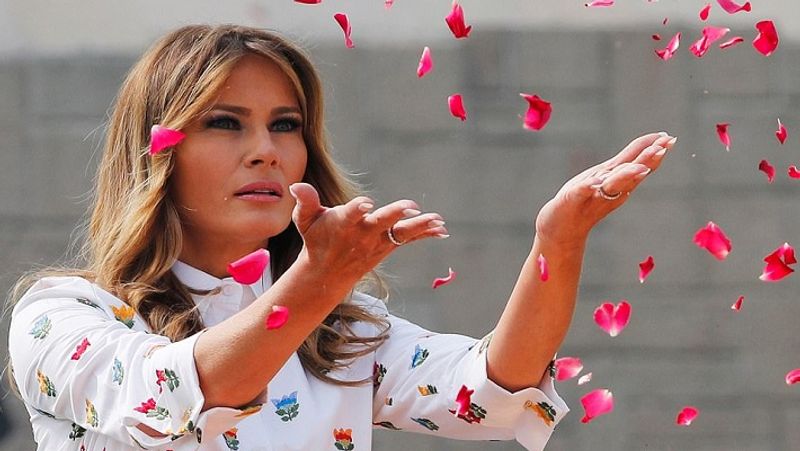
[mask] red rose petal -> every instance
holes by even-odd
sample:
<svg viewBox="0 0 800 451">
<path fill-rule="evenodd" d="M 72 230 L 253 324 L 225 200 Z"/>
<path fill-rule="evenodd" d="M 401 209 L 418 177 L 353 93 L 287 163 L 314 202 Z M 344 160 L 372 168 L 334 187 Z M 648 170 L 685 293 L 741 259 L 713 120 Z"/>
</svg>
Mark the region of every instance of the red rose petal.
<svg viewBox="0 0 800 451">
<path fill-rule="evenodd" d="M 793 247 L 785 243 L 763 259 L 766 265 L 759 279 L 766 282 L 775 282 L 780 280 L 794 272 L 794 269 L 789 266 L 797 263 L 795 256 Z"/>
<path fill-rule="evenodd" d="M 351 38 L 351 26 L 347 14 L 341 13 L 334 14 L 334 18 L 343 30 L 345 39 L 345 43 L 347 48 L 353 48 L 354 45 Z"/>
<path fill-rule="evenodd" d="M 736 36 L 720 44 L 719 47 L 721 49 L 725 49 L 729 47 L 731 47 L 738 44 L 742 42 L 744 42 L 744 38 L 740 37 L 741 36 Z"/>
<path fill-rule="evenodd" d="M 469 390 L 466 386 L 462 385 L 457 395 L 456 400 L 458 407 L 456 411 L 457 415 L 465 415 L 469 412 L 471 401 L 471 396 L 474 392 L 474 390 Z"/>
<path fill-rule="evenodd" d="M 730 30 L 729 28 L 717 27 L 709 26 L 711 27 L 705 27 L 702 31 L 702 37 L 691 45 L 690 50 L 696 57 L 703 57 L 713 43 L 725 36 Z"/>
<path fill-rule="evenodd" d="M 779 118 L 778 121 L 778 129 L 775 133 L 776 137 L 782 146 L 784 144 L 788 136 L 788 133 L 786 128 L 781 122 Z"/>
<path fill-rule="evenodd" d="M 426 46 L 423 51 L 418 65 L 417 72 L 418 77 L 420 78 L 427 74 L 433 67 L 433 63 L 430 48 Z"/>
<path fill-rule="evenodd" d="M 524 118 L 524 128 L 531 130 L 538 131 L 545 127 L 550 118 L 552 111 L 551 103 L 544 100 L 537 95 L 521 93 L 520 94 L 528 103 L 528 109 Z"/>
<path fill-rule="evenodd" d="M 321 0 L 293 0 L 297 3 L 313 5 L 315 4 L 319 4 L 323 1 Z"/>
<path fill-rule="evenodd" d="M 615 1 L 616 0 L 594 0 L 588 3 L 585 3 L 585 7 L 609 7 L 614 5 Z"/>
<path fill-rule="evenodd" d="M 448 97 L 448 104 L 451 115 L 460 119 L 464 122 L 467 118 L 467 114 L 465 108 L 463 104 L 463 100 L 461 95 L 456 93 Z"/>
<path fill-rule="evenodd" d="M 785 379 L 787 385 L 792 385 L 797 383 L 800 382 L 800 368 L 796 368 L 796 369 L 790 371 L 786 374 Z"/>
<path fill-rule="evenodd" d="M 154 155 L 159 153 L 165 149 L 176 145 L 182 141 L 186 136 L 183 132 L 158 125 L 153 125 L 151 129 L 151 140 L 149 154 Z"/>
<path fill-rule="evenodd" d="M 696 418 L 699 412 L 695 407 L 689 406 L 685 406 L 677 416 L 676 421 L 676 425 L 687 426 L 691 425 L 692 421 Z"/>
<path fill-rule="evenodd" d="M 227 268 L 228 272 L 236 282 L 244 284 L 251 284 L 256 282 L 262 277 L 264 270 L 270 262 L 270 253 L 265 249 L 259 249 L 229 264 Z"/>
<path fill-rule="evenodd" d="M 639 263 L 640 272 L 639 273 L 639 277 L 640 283 L 643 283 L 650 273 L 654 268 L 654 260 L 652 256 L 648 256 L 645 261 Z"/>
<path fill-rule="evenodd" d="M 538 265 L 540 274 L 540 281 L 546 282 L 549 278 L 549 272 L 547 262 L 544 256 L 541 253 L 537 258 Z"/>
<path fill-rule="evenodd" d="M 580 377 L 577 382 L 577 385 L 583 385 L 591 381 L 593 373 L 589 372 Z"/>
<path fill-rule="evenodd" d="M 457 273 L 452 270 L 452 268 L 448 268 L 449 275 L 447 277 L 441 278 L 435 278 L 433 282 L 432 287 L 434 289 L 438 288 L 438 287 L 449 283 L 453 281 Z"/>
<path fill-rule="evenodd" d="M 678 32 L 671 39 L 668 44 L 664 49 L 654 50 L 658 57 L 665 61 L 671 59 L 679 47 L 681 34 L 682 33 Z"/>
<path fill-rule="evenodd" d="M 662 39 L 660 35 L 661 34 L 655 34 L 651 35 L 651 38 L 656 41 L 660 41 Z"/>
<path fill-rule="evenodd" d="M 751 5 L 749 1 L 742 5 L 737 5 L 734 1 L 730 0 L 717 0 L 719 4 L 724 10 L 730 14 L 733 14 L 741 11 L 750 12 L 751 10 Z"/>
<path fill-rule="evenodd" d="M 393 4 L 394 0 L 385 0 L 384 5 L 385 3 L 385 9 L 390 9 Z"/>
<path fill-rule="evenodd" d="M 723 145 L 725 145 L 727 151 L 731 150 L 730 149 L 731 143 L 731 139 L 728 132 L 729 123 L 722 123 L 716 125 L 717 132 L 719 139 Z"/>
<path fill-rule="evenodd" d="M 759 164 L 758 169 L 766 174 L 768 178 L 768 182 L 771 183 L 774 181 L 775 173 L 775 169 L 766 159 L 762 159 Z"/>
<path fill-rule="evenodd" d="M 702 21 L 706 21 L 708 19 L 710 10 L 712 5 L 710 4 L 706 4 L 701 11 L 700 10 L 699 16 Z"/>
<path fill-rule="evenodd" d="M 774 21 L 769 20 L 757 22 L 756 27 L 759 32 L 753 42 L 755 49 L 765 56 L 771 55 L 778 46 L 779 42 L 779 38 L 773 22 Z"/>
<path fill-rule="evenodd" d="M 666 26 L 668 22 L 668 17 L 665 17 L 662 22 L 662 25 Z"/>
<path fill-rule="evenodd" d="M 629 321 L 631 312 L 631 306 L 623 299 L 619 304 L 615 305 L 609 302 L 604 303 L 594 311 L 594 321 L 598 326 L 612 337 L 616 337 L 627 325 Z"/>
<path fill-rule="evenodd" d="M 456 39 L 467 38 L 473 26 L 466 26 L 463 9 L 456 1 L 453 1 L 451 12 L 445 17 L 445 21 Z"/>
<path fill-rule="evenodd" d="M 796 179 L 800 179 L 800 169 L 798 169 L 795 165 L 791 165 L 788 169 L 788 173 L 789 177 Z"/>
<path fill-rule="evenodd" d="M 739 297 L 736 301 L 731 307 L 732 310 L 739 311 L 741 310 L 743 301 L 745 297 L 743 296 L 739 296 Z"/>
<path fill-rule="evenodd" d="M 607 389 L 596 389 L 583 396 L 581 400 L 585 413 L 584 417 L 581 420 L 582 423 L 588 423 L 598 416 L 612 412 L 614 407 L 613 400 L 613 394 Z"/>
<path fill-rule="evenodd" d="M 694 237 L 693 242 L 700 247 L 709 251 L 713 256 L 719 260 L 724 260 L 728 255 L 732 249 L 731 242 L 722 229 L 713 222 L 709 222 L 706 226 L 697 231 Z"/>
<path fill-rule="evenodd" d="M 576 357 L 564 357 L 555 360 L 556 376 L 556 381 L 562 381 L 570 379 L 578 375 L 583 370 L 583 365 L 580 359 Z"/>
<path fill-rule="evenodd" d="M 273 305 L 272 307 L 272 311 L 267 317 L 265 321 L 266 329 L 269 330 L 281 328 L 288 321 L 289 313 L 289 308 L 285 306 Z"/>
</svg>

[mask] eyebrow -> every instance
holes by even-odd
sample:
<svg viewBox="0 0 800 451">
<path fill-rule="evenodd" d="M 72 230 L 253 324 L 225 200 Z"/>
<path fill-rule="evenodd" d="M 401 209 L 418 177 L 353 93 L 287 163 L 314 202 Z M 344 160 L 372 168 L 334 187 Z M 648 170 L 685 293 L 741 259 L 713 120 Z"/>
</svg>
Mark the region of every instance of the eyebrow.
<svg viewBox="0 0 800 451">
<path fill-rule="evenodd" d="M 227 104 L 217 104 L 212 107 L 212 109 L 215 109 L 227 111 L 245 116 L 249 116 L 252 111 L 248 108 L 240 106 Z M 301 110 L 297 107 L 291 106 L 280 106 L 272 109 L 272 114 L 278 114 L 293 113 L 302 114 Z"/>
</svg>

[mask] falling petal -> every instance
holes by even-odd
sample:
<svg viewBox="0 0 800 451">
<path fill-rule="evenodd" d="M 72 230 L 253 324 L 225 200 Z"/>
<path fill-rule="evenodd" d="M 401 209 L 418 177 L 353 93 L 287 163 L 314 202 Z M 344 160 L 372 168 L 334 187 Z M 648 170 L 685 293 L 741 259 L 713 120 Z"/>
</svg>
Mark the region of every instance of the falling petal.
<svg viewBox="0 0 800 451">
<path fill-rule="evenodd" d="M 585 3 L 585 7 L 609 7 L 614 5 L 615 1 L 616 0 L 594 0 L 588 3 Z"/>
<path fill-rule="evenodd" d="M 713 43 L 725 36 L 730 30 L 729 28 L 715 27 L 711 26 L 709 27 L 705 27 L 702 31 L 702 37 L 691 45 L 690 50 L 696 57 L 703 57 Z"/>
<path fill-rule="evenodd" d="M 149 154 L 154 155 L 159 153 L 165 149 L 176 145 L 182 141 L 186 136 L 183 132 L 158 125 L 153 125 L 151 129 L 151 140 Z"/>
<path fill-rule="evenodd" d="M 640 267 L 639 276 L 640 283 L 643 283 L 650 273 L 654 268 L 654 260 L 652 256 L 648 256 L 646 260 L 639 263 L 639 269 Z"/>
<path fill-rule="evenodd" d="M 710 10 L 712 5 L 710 4 L 706 4 L 701 11 L 700 10 L 699 16 L 702 21 L 706 21 L 708 19 Z"/>
<path fill-rule="evenodd" d="M 796 368 L 796 369 L 790 371 L 786 374 L 785 379 L 787 385 L 792 385 L 797 383 L 800 382 L 800 368 Z"/>
<path fill-rule="evenodd" d="M 434 279 L 432 286 L 433 289 L 439 288 L 438 287 L 449 283 L 453 281 L 457 273 L 452 270 L 452 268 L 448 269 L 449 274 L 447 277 Z"/>
<path fill-rule="evenodd" d="M 262 277 L 264 270 L 270 262 L 270 253 L 265 249 L 259 249 L 231 263 L 227 267 L 228 272 L 236 282 L 243 284 L 251 284 L 256 282 Z"/>
<path fill-rule="evenodd" d="M 673 37 L 668 44 L 664 49 L 660 49 L 655 51 L 658 57 L 665 61 L 670 60 L 679 47 L 681 34 L 682 33 L 678 32 Z"/>
<path fill-rule="evenodd" d="M 583 365 L 580 359 L 576 357 L 564 357 L 555 360 L 556 376 L 556 381 L 562 381 L 570 379 L 578 375 L 583 370 Z"/>
<path fill-rule="evenodd" d="M 297 3 L 313 5 L 315 4 L 319 4 L 323 1 L 321 0 L 293 0 Z"/>
<path fill-rule="evenodd" d="M 721 49 L 726 49 L 726 48 L 734 46 L 742 42 L 744 42 L 744 38 L 740 37 L 741 36 L 736 36 L 720 44 L 719 47 Z"/>
<path fill-rule="evenodd" d="M 577 385 L 583 385 L 591 381 L 592 379 L 592 372 L 588 372 L 590 373 L 585 374 L 578 379 Z"/>
<path fill-rule="evenodd" d="M 716 125 L 717 132 L 719 139 L 723 145 L 725 145 L 727 151 L 730 151 L 731 141 L 728 131 L 729 123 L 722 123 Z"/>
<path fill-rule="evenodd" d="M 745 297 L 743 296 L 739 296 L 739 297 L 736 301 L 731 307 L 732 310 L 739 311 L 741 310 L 743 301 Z"/>
<path fill-rule="evenodd" d="M 465 108 L 463 104 L 463 100 L 461 95 L 456 93 L 448 97 L 448 104 L 450 111 L 451 115 L 460 119 L 464 122 L 467 118 L 467 114 Z"/>
<path fill-rule="evenodd" d="M 763 259 L 766 265 L 759 279 L 766 282 L 775 282 L 780 280 L 794 272 L 794 269 L 789 266 L 797 263 L 794 253 L 794 248 L 787 243 L 785 243 Z"/>
<path fill-rule="evenodd" d="M 662 25 L 666 26 L 668 22 L 668 17 L 665 17 L 662 22 Z"/>
<path fill-rule="evenodd" d="M 656 41 L 660 41 L 662 39 L 660 35 L 661 34 L 655 34 L 651 35 L 651 38 Z"/>
<path fill-rule="evenodd" d="M 774 181 L 775 173 L 775 169 L 766 159 L 762 159 L 759 164 L 758 169 L 766 174 L 768 178 L 768 182 L 771 183 Z"/>
<path fill-rule="evenodd" d="M 750 12 L 751 10 L 751 5 L 749 1 L 742 5 L 738 5 L 732 0 L 717 0 L 719 4 L 724 10 L 730 14 L 733 14 L 741 11 Z"/>
<path fill-rule="evenodd" d="M 588 423 L 598 416 L 612 412 L 614 407 L 613 398 L 613 394 L 607 389 L 596 389 L 583 396 L 581 400 L 585 413 L 584 417 L 581 420 L 582 423 Z"/>
<path fill-rule="evenodd" d="M 289 308 L 285 306 L 273 305 L 272 307 L 272 311 L 267 317 L 265 321 L 266 329 L 271 330 L 280 328 L 285 325 L 288 320 L 289 314 Z"/>
<path fill-rule="evenodd" d="M 425 75 L 433 68 L 433 63 L 430 48 L 426 46 L 423 51 L 421 56 L 417 70 L 417 74 L 419 78 L 423 77 Z"/>
<path fill-rule="evenodd" d="M 445 21 L 456 39 L 467 38 L 473 26 L 466 26 L 463 9 L 456 1 L 453 1 L 451 12 L 445 17 Z"/>
<path fill-rule="evenodd" d="M 594 311 L 594 321 L 598 326 L 612 337 L 616 337 L 627 325 L 629 321 L 631 312 L 631 306 L 623 299 L 619 304 L 615 305 L 609 302 L 604 303 Z"/>
<path fill-rule="evenodd" d="M 334 18 L 343 30 L 345 39 L 345 43 L 347 48 L 353 48 L 354 45 L 351 38 L 351 26 L 347 14 L 341 13 L 334 14 Z"/>
<path fill-rule="evenodd" d="M 537 95 L 521 93 L 520 94 L 528 103 L 528 109 L 524 118 L 524 128 L 536 131 L 541 130 L 549 121 L 552 111 L 551 103 L 542 99 Z"/>
<path fill-rule="evenodd" d="M 385 9 L 390 9 L 394 2 L 394 0 L 385 0 L 384 5 L 385 5 Z"/>
<path fill-rule="evenodd" d="M 689 406 L 685 406 L 677 416 L 676 421 L 677 425 L 685 426 L 689 426 L 697 416 L 699 412 L 695 407 Z"/>
<path fill-rule="evenodd" d="M 796 179 L 800 179 L 800 171 L 795 165 L 791 165 L 788 169 L 788 173 L 789 177 Z"/>
<path fill-rule="evenodd" d="M 697 231 L 694 237 L 693 242 L 700 247 L 709 251 L 713 256 L 719 260 L 724 260 L 731 251 L 732 247 L 729 239 L 721 228 L 711 221 L 706 226 Z"/>
<path fill-rule="evenodd" d="M 770 56 L 778 46 L 779 42 L 779 38 L 773 22 L 774 21 L 769 20 L 757 22 L 756 27 L 759 32 L 753 42 L 755 49 L 765 56 Z"/>
<path fill-rule="evenodd" d="M 775 133 L 776 137 L 782 146 L 785 142 L 788 136 L 788 134 L 787 130 L 783 124 L 781 122 L 779 118 L 778 121 L 778 129 Z"/>
<path fill-rule="evenodd" d="M 458 403 L 457 415 L 465 415 L 469 412 L 471 401 L 471 396 L 474 392 L 474 390 L 469 390 L 466 386 L 462 385 L 457 395 L 456 400 L 457 405 Z"/>
<path fill-rule="evenodd" d="M 549 278 L 549 272 L 547 262 L 544 256 L 541 253 L 537 258 L 538 265 L 540 274 L 540 281 L 546 282 Z"/>
</svg>

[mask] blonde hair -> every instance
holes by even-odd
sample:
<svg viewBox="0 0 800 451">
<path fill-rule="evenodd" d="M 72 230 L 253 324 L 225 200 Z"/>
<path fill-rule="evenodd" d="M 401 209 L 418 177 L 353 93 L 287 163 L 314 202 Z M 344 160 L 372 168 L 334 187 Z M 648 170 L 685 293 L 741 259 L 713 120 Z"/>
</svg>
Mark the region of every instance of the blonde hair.
<svg viewBox="0 0 800 451">
<path fill-rule="evenodd" d="M 347 202 L 359 192 L 358 187 L 333 160 L 328 150 L 323 123 L 323 98 L 319 77 L 305 52 L 277 34 L 256 28 L 231 25 L 190 25 L 173 31 L 154 44 L 131 69 L 118 94 L 108 126 L 102 158 L 97 171 L 91 213 L 84 227 L 84 238 L 74 267 L 51 267 L 32 272 L 20 278 L 12 290 L 9 300 L 11 307 L 35 281 L 46 276 L 80 276 L 97 284 L 126 302 L 146 320 L 153 331 L 177 342 L 203 329 L 203 322 L 191 296 L 194 291 L 182 284 L 169 269 L 181 252 L 182 231 L 178 213 L 169 194 L 169 182 L 174 163 L 173 152 L 167 151 L 151 157 L 148 153 L 150 126 L 156 124 L 175 129 L 182 129 L 205 113 L 234 66 L 246 54 L 260 55 L 275 63 L 286 73 L 294 87 L 303 115 L 303 134 L 308 153 L 308 161 L 304 181 L 313 185 L 319 193 L 322 205 L 331 206 Z M 320 380 L 341 385 L 361 385 L 372 380 L 343 381 L 329 377 L 328 372 L 345 367 L 354 359 L 374 351 L 388 337 L 389 321 L 360 306 L 344 301 L 305 340 L 297 352 L 305 368 Z M 269 239 L 273 280 L 277 280 L 295 260 L 302 246 L 302 239 L 292 222 L 283 232 Z M 377 337 L 357 337 L 350 325 L 359 321 L 374 325 L 382 331 Z M 384 291 L 381 279 L 373 272 L 361 282 Z M 333 326 L 338 321 L 341 331 Z"/>
</svg>

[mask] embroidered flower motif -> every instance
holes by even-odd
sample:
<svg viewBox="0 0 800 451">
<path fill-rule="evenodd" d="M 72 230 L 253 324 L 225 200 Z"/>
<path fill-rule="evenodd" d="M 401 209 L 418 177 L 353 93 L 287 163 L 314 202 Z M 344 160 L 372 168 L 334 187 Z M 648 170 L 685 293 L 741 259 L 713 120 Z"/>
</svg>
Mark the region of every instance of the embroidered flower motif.
<svg viewBox="0 0 800 451">
<path fill-rule="evenodd" d="M 159 388 L 159 393 L 163 391 L 162 382 L 165 382 L 171 393 L 180 385 L 180 381 L 178 377 L 174 371 L 166 368 L 163 370 L 156 370 L 156 374 L 157 378 L 156 383 Z"/>
<path fill-rule="evenodd" d="M 122 362 L 115 357 L 114 362 L 112 368 L 112 382 L 119 384 L 117 385 L 122 385 L 123 380 L 124 376 L 124 370 L 122 366 Z"/>
<path fill-rule="evenodd" d="M 112 305 L 111 307 L 114 315 L 116 319 L 124 324 L 129 328 L 132 328 L 134 324 L 133 318 L 134 316 L 134 312 L 133 308 L 127 305 L 122 305 L 121 307 L 117 307 Z"/>
<path fill-rule="evenodd" d="M 392 422 L 386 421 L 382 421 L 380 422 L 373 422 L 373 425 L 380 426 L 389 429 L 398 431 L 402 430 L 402 429 L 395 426 Z"/>
<path fill-rule="evenodd" d="M 382 382 L 387 372 L 387 370 L 382 364 L 375 362 L 373 368 L 373 387 L 378 388 Z"/>
<path fill-rule="evenodd" d="M 40 392 L 47 395 L 47 396 L 54 397 L 56 396 L 56 391 L 52 382 L 41 370 L 37 369 L 37 377 L 39 385 Z"/>
<path fill-rule="evenodd" d="M 412 420 L 431 431 L 437 431 L 440 427 L 435 423 L 429 419 L 425 418 L 415 418 L 411 417 L 411 421 Z"/>
<path fill-rule="evenodd" d="M 453 409 L 449 409 L 450 413 L 455 415 L 459 418 L 471 424 L 474 423 L 480 423 L 482 419 L 485 419 L 487 411 L 480 406 L 474 403 L 470 403 L 468 411 L 464 414 L 457 414 L 457 411 Z"/>
<path fill-rule="evenodd" d="M 275 412 L 281 419 L 282 421 L 287 422 L 295 418 L 299 413 L 299 404 L 297 401 L 297 390 L 288 395 L 284 395 L 279 399 L 271 399 L 272 402 L 277 410 Z"/>
<path fill-rule="evenodd" d="M 241 418 L 249 416 L 254 414 L 260 412 L 262 408 L 262 404 L 258 404 L 256 405 L 248 406 L 240 408 L 241 412 L 240 413 L 235 415 L 236 418 Z"/>
<path fill-rule="evenodd" d="M 153 398 L 149 398 L 146 402 L 141 403 L 141 406 L 133 408 L 135 411 L 146 414 L 147 417 L 150 418 L 154 417 L 159 420 L 164 420 L 170 416 L 169 412 L 166 408 L 158 406 Z"/>
<path fill-rule="evenodd" d="M 82 298 L 78 297 L 80 298 L 75 298 L 76 301 L 82 304 L 101 310 L 104 310 L 99 305 L 92 301 L 86 298 Z"/>
<path fill-rule="evenodd" d="M 547 426 L 552 426 L 555 420 L 556 412 L 552 406 L 546 402 L 539 402 L 538 404 L 534 404 L 529 400 L 524 403 L 524 408 L 529 409 L 533 411 L 544 421 Z"/>
<path fill-rule="evenodd" d="M 482 354 L 488 347 L 493 337 L 493 332 L 488 334 L 484 337 L 481 340 L 478 352 L 478 355 Z"/>
<path fill-rule="evenodd" d="M 428 385 L 424 386 L 421 385 L 417 387 L 417 388 L 421 395 L 422 396 L 427 396 L 431 395 L 438 394 L 438 390 L 436 386 L 432 385 Z"/>
<path fill-rule="evenodd" d="M 85 401 L 86 405 L 86 422 L 93 427 L 98 427 L 99 420 L 96 409 L 90 400 L 86 399 Z"/>
<path fill-rule="evenodd" d="M 333 433 L 335 441 L 334 444 L 337 449 L 343 451 L 350 451 L 354 449 L 354 445 L 352 442 L 352 429 L 334 429 Z"/>
<path fill-rule="evenodd" d="M 52 328 L 52 324 L 48 317 L 44 315 L 35 322 L 32 328 L 29 332 L 36 339 L 44 339 L 48 334 Z"/>
<path fill-rule="evenodd" d="M 551 360 L 547 367 L 546 371 L 553 380 L 556 377 L 557 371 L 555 360 Z"/>
<path fill-rule="evenodd" d="M 71 359 L 72 360 L 79 360 L 80 358 L 83 354 L 88 348 L 91 343 L 87 340 L 89 339 L 84 337 L 80 344 L 76 347 L 76 351 L 72 354 Z"/>
<path fill-rule="evenodd" d="M 414 354 L 412 358 L 411 368 L 415 368 L 422 364 L 429 356 L 429 352 L 427 349 L 421 348 L 419 344 L 415 345 L 415 350 Z"/>
<path fill-rule="evenodd" d="M 223 437 L 227 446 L 229 450 L 239 450 L 239 441 L 237 437 L 238 428 L 234 427 L 223 433 Z"/>
<path fill-rule="evenodd" d="M 188 408 L 183 411 L 182 420 L 183 425 L 179 428 L 178 433 L 178 437 L 188 432 L 193 432 L 195 428 L 194 423 L 190 419 L 193 410 L 192 408 Z"/>
<path fill-rule="evenodd" d="M 75 440 L 84 436 L 86 429 L 77 424 L 73 422 L 72 425 L 72 429 L 68 436 L 70 440 Z"/>
<path fill-rule="evenodd" d="M 393 404 L 393 398 L 391 397 L 386 397 L 384 403 L 385 401 L 385 405 L 392 406 Z"/>
</svg>

